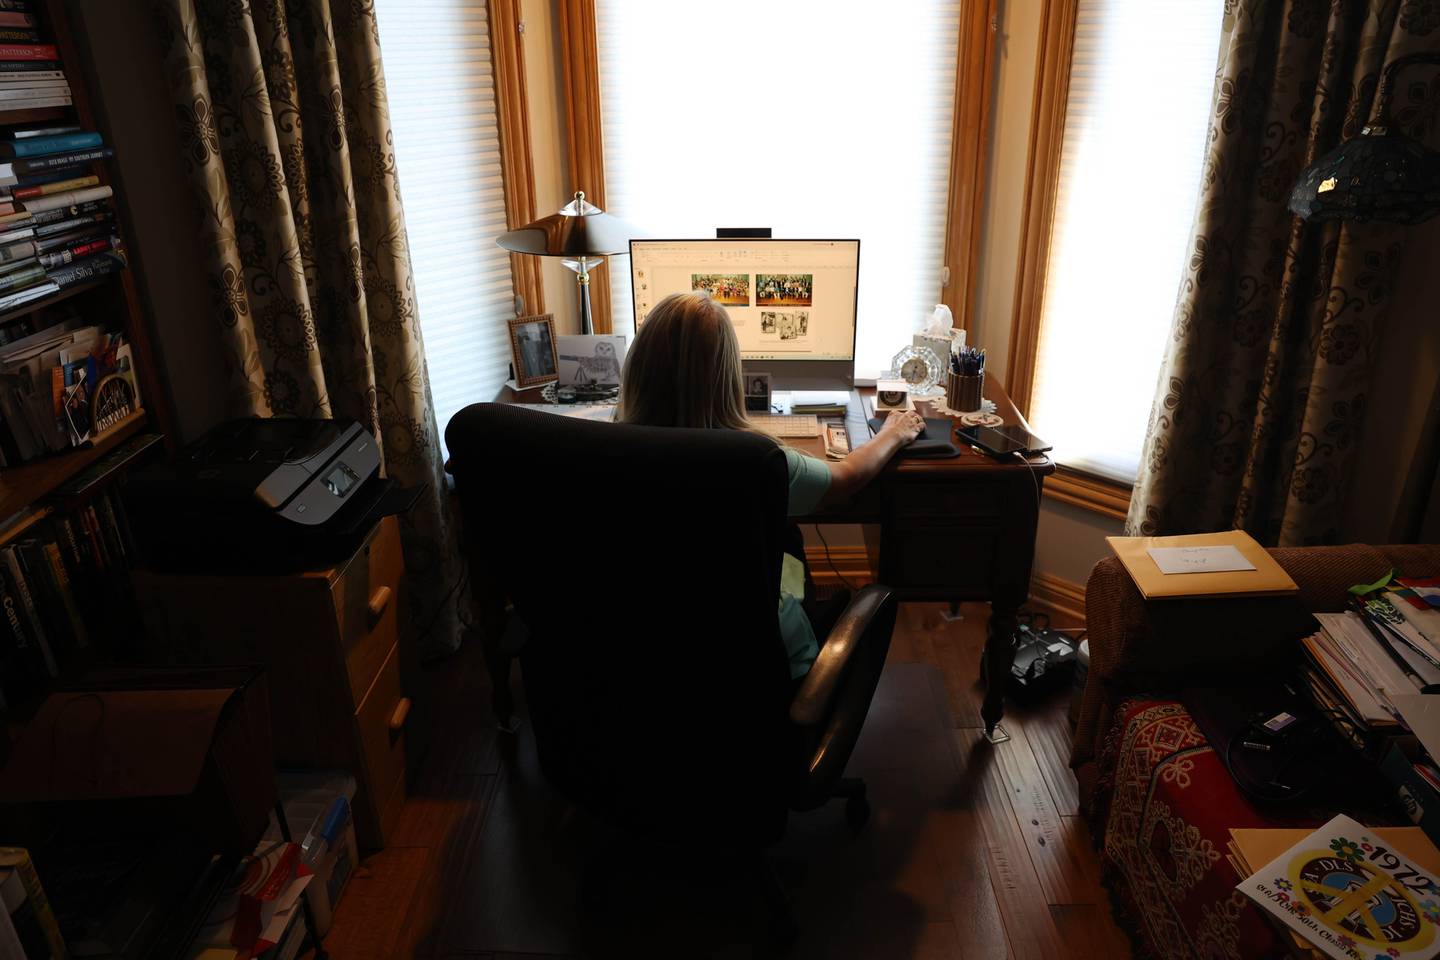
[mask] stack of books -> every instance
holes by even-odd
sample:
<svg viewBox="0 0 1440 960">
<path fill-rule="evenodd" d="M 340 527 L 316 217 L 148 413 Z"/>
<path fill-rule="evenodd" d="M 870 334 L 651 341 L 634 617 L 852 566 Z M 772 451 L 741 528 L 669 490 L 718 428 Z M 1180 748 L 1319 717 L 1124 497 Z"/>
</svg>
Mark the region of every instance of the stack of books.
<svg viewBox="0 0 1440 960">
<path fill-rule="evenodd" d="M 26 0 L 5 0 L 0 5 L 0 114 L 10 111 L 68 106 L 72 103 L 71 91 L 55 45 L 43 42 L 37 19 Z"/>
<path fill-rule="evenodd" d="M 142 407 L 132 348 L 121 334 L 103 332 L 99 327 L 87 325 L 76 315 L 0 348 L 0 466 L 15 466 L 46 454 L 62 452 L 97 439 L 139 414 Z"/>
<path fill-rule="evenodd" d="M 114 155 L 99 134 L 73 125 L 12 129 L 0 134 L 0 312 L 10 311 L 84 281 L 121 271 L 127 263 L 116 231 L 112 188 L 101 184 L 90 163 Z M 12 339 L 0 323 L 0 341 Z"/>
<path fill-rule="evenodd" d="M 46 690 L 75 654 L 111 632 L 122 597 L 119 592 L 136 554 L 122 500 L 106 490 L 75 510 L 47 515 L 0 548 L 0 600 L 5 622 L 0 628 L 0 708 L 10 709 Z"/>
</svg>

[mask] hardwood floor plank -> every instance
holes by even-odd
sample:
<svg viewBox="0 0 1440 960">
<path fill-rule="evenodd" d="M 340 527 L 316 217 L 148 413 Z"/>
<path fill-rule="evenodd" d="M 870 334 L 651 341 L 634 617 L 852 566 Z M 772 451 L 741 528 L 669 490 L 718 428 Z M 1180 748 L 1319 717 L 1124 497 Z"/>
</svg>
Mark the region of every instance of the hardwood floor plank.
<svg viewBox="0 0 1440 960">
<path fill-rule="evenodd" d="M 991 883 L 1003 919 L 1011 954 L 1017 958 L 1046 958 L 1058 956 L 1062 952 L 1061 939 L 1048 912 L 1045 892 L 1031 860 L 1025 836 L 1021 833 L 1009 802 L 1009 789 L 1000 771 L 996 753 L 1011 745 L 993 746 L 986 741 L 981 730 L 961 728 L 953 731 L 952 741 L 957 762 L 969 783 L 982 833 Z"/>
<path fill-rule="evenodd" d="M 428 869 L 431 851 L 422 847 L 395 847 L 391 846 L 365 859 L 352 876 L 335 910 L 333 925 L 325 939 L 325 948 L 333 960 L 383 960 L 413 955 L 413 950 L 402 937 L 409 909 Z"/>
<path fill-rule="evenodd" d="M 1069 763 L 1072 749 L 1073 733 L 1068 717 L 1068 694 L 1059 694 L 1039 707 L 1016 712 L 1018 725 L 1023 729 L 1058 812 L 1061 816 L 1074 816 L 1079 813 L 1078 784 Z"/>
<path fill-rule="evenodd" d="M 1093 854 L 1086 857 L 1083 838 L 1076 840 L 1077 820 L 1064 818 L 1057 812 L 1049 789 L 1030 748 L 1024 729 L 1017 725 L 1008 727 L 1012 740 L 995 748 L 997 770 L 1004 783 L 1011 811 L 1022 834 L 1048 903 L 1094 903 L 1103 901 Z"/>
<path fill-rule="evenodd" d="M 1114 923 L 1107 905 L 1097 904 L 1057 904 L 1049 906 L 1049 912 L 1067 947 L 1066 955 L 1074 960 L 1128 960 L 1132 954 L 1131 942 Z"/>
</svg>

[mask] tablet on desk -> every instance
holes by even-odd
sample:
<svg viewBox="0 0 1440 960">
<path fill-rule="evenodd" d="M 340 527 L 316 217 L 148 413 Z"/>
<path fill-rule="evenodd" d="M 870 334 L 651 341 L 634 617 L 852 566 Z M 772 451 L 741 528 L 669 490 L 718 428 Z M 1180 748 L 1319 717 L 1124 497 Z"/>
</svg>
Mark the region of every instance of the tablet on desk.
<svg viewBox="0 0 1440 960">
<path fill-rule="evenodd" d="M 958 428 L 957 433 L 961 440 L 979 448 L 996 457 L 1003 457 L 1015 453 L 1026 455 L 1041 453 L 1051 450 L 1052 446 L 1028 431 L 1018 426 L 985 427 L 980 426 Z"/>
</svg>

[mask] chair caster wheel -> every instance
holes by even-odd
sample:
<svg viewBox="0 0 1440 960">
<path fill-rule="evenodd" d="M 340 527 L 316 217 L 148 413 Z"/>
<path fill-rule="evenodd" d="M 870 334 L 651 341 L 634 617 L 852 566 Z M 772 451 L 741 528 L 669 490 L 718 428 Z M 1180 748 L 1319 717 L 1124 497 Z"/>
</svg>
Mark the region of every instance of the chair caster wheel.
<svg viewBox="0 0 1440 960">
<path fill-rule="evenodd" d="M 867 823 L 871 814 L 871 807 L 863 793 L 847 799 L 845 810 L 846 821 L 853 835 L 857 835 Z"/>
</svg>

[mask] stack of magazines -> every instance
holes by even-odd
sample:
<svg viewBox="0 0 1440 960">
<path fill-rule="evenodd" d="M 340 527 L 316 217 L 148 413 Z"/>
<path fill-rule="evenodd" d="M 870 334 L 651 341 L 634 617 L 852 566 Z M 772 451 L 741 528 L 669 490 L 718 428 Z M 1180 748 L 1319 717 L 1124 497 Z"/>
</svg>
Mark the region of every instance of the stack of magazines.
<svg viewBox="0 0 1440 960">
<path fill-rule="evenodd" d="M 1316 702 L 1357 745 L 1376 746 L 1376 741 L 1401 732 L 1401 709 L 1396 699 L 1440 690 L 1440 612 L 1398 581 L 1356 599 L 1350 611 L 1315 615 L 1322 629 L 1303 641 L 1309 659 L 1302 672 Z"/>
</svg>

